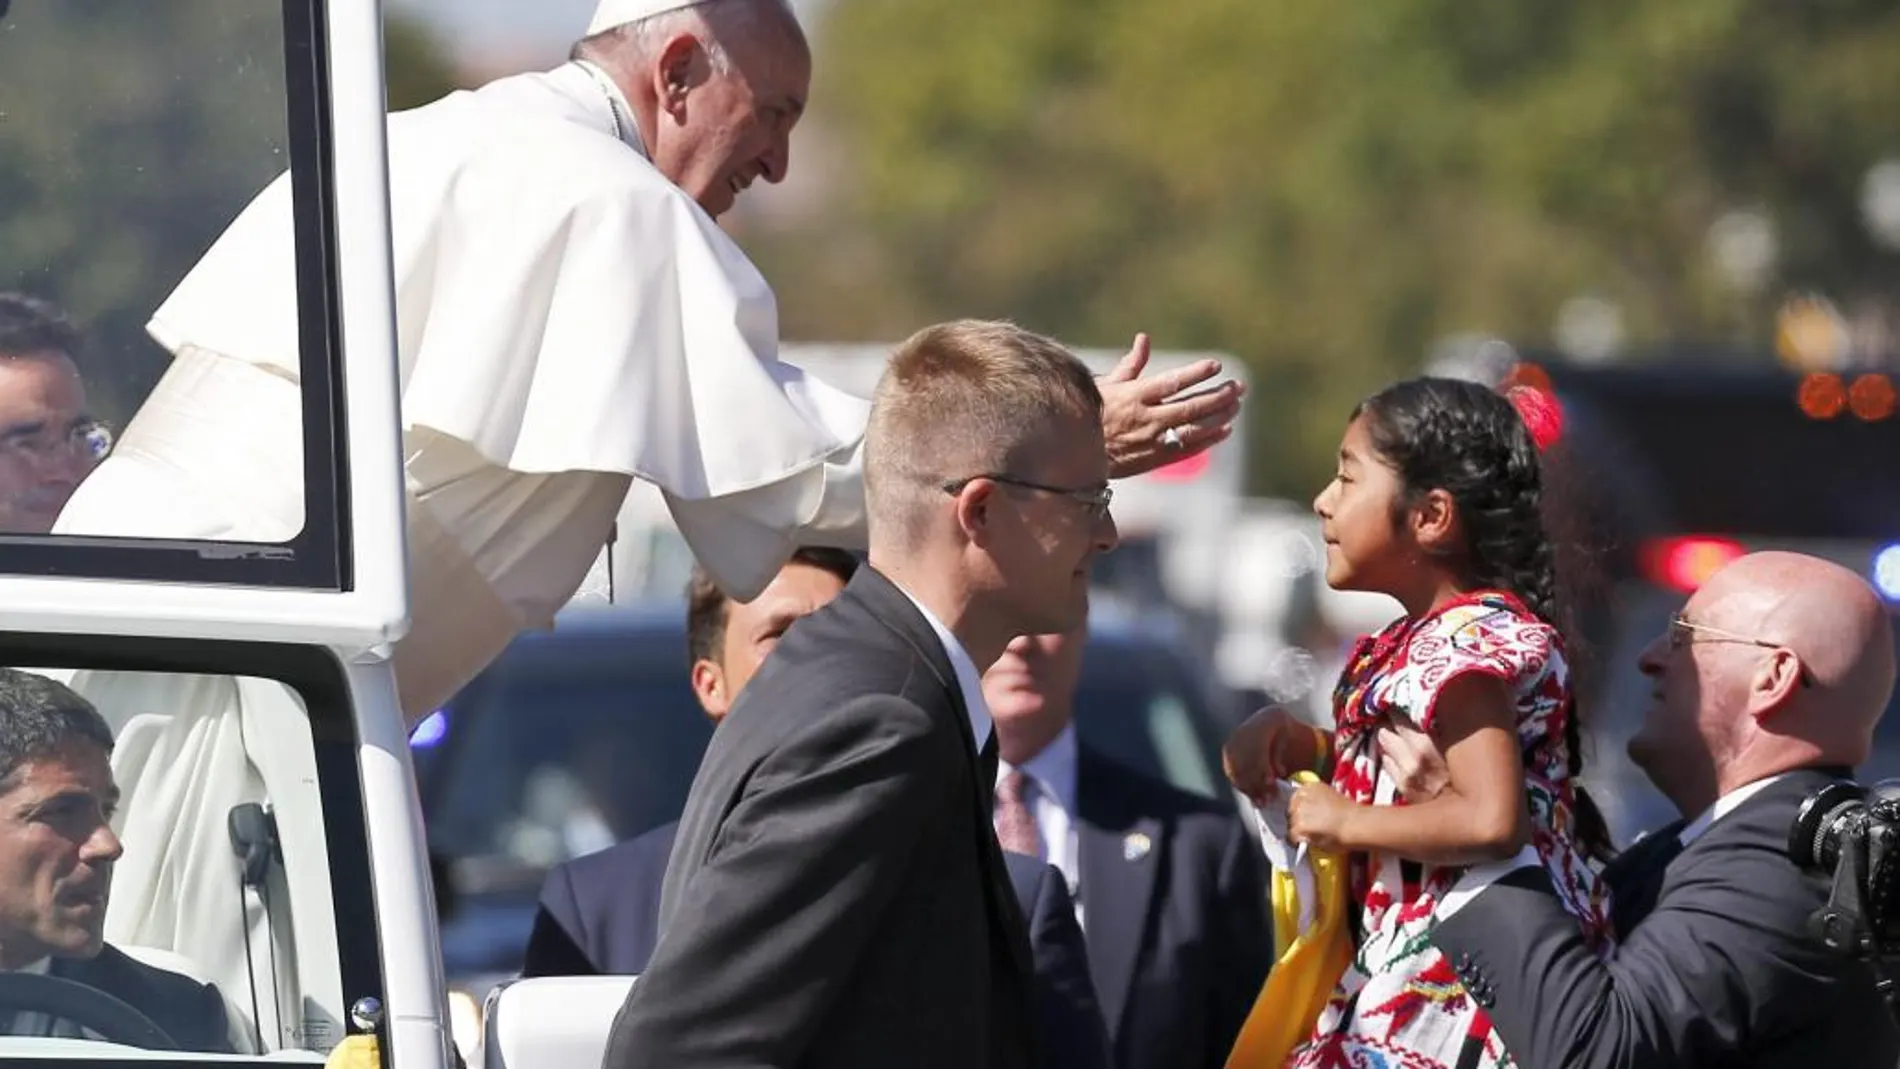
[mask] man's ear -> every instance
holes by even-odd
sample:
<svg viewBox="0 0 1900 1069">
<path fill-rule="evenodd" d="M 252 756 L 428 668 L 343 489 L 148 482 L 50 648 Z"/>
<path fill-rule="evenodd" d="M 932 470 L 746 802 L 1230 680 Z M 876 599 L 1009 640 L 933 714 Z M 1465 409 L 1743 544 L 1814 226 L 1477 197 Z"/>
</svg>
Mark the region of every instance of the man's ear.
<svg viewBox="0 0 1900 1069">
<path fill-rule="evenodd" d="M 1421 496 L 1408 512 L 1412 528 L 1412 536 L 1421 548 L 1434 555 L 1450 554 L 1457 545 L 1461 534 L 1455 499 L 1443 488 L 1435 488 Z"/>
<path fill-rule="evenodd" d="M 1749 679 L 1749 697 L 1750 707 L 1757 722 L 1763 722 L 1788 706 L 1795 692 L 1799 689 L 1803 670 L 1796 653 L 1786 649 L 1776 649 L 1759 662 Z"/>
<path fill-rule="evenodd" d="M 702 67 L 707 67 L 704 46 L 693 33 L 681 32 L 672 36 L 665 44 L 652 68 L 653 83 L 651 89 L 661 108 L 682 121 L 688 91 L 703 79 Z"/>
<path fill-rule="evenodd" d="M 691 685 L 704 711 L 716 724 L 727 714 L 731 704 L 731 695 L 727 693 L 726 683 L 722 667 L 708 659 L 700 658 L 693 663 L 690 675 Z"/>
<path fill-rule="evenodd" d="M 989 479 L 978 479 L 972 481 L 956 496 L 953 507 L 958 524 L 967 540 L 976 545 L 985 545 L 989 542 L 995 502 L 994 498 L 995 486 Z"/>
</svg>

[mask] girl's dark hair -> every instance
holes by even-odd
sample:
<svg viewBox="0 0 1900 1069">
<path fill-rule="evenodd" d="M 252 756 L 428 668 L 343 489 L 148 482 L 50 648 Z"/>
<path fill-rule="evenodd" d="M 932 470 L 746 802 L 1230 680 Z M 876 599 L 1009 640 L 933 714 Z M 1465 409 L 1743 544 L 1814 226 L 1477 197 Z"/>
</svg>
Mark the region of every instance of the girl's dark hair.
<svg viewBox="0 0 1900 1069">
<path fill-rule="evenodd" d="M 1375 451 L 1399 475 L 1408 503 L 1436 488 L 1452 497 L 1467 540 L 1457 564 L 1470 587 L 1512 592 L 1569 641 L 1571 629 L 1559 598 L 1556 554 L 1544 522 L 1544 473 L 1538 449 L 1520 412 L 1510 400 L 1482 384 L 1452 379 L 1421 377 L 1395 383 L 1362 402 L 1352 414 L 1362 421 Z M 1582 742 L 1577 703 L 1573 700 L 1565 715 L 1565 739 L 1575 795 L 1578 838 L 1589 853 L 1607 859 L 1611 847 L 1606 821 L 1577 781 L 1582 765 Z"/>
</svg>

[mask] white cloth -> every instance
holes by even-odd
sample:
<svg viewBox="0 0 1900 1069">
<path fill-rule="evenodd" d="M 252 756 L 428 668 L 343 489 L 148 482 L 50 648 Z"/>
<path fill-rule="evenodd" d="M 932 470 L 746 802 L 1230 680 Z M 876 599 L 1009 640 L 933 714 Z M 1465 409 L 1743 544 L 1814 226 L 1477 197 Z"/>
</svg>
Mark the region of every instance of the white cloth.
<svg viewBox="0 0 1900 1069">
<path fill-rule="evenodd" d="M 1290 874 L 1294 881 L 1298 913 L 1298 931 L 1288 935 L 1288 941 L 1311 930 L 1315 922 L 1317 906 L 1317 877 L 1304 844 L 1296 844 L 1291 840 L 1289 802 L 1298 785 L 1283 779 L 1274 798 L 1265 805 L 1253 804 L 1256 827 L 1261 839 L 1263 850 L 1273 870 Z"/>
<path fill-rule="evenodd" d="M 861 548 L 864 524 L 858 448 L 869 402 L 832 389 L 776 359 L 776 305 L 764 280 L 703 211 L 641 156 L 615 89 L 579 63 L 515 77 L 390 118 L 392 217 L 407 478 L 412 627 L 395 654 L 404 710 L 413 723 L 450 696 L 524 628 L 547 626 L 596 560 L 631 477 L 657 484 L 695 555 L 734 597 L 756 597 L 800 542 Z M 61 533 L 283 541 L 303 526 L 296 308 L 288 181 L 279 178 L 246 209 L 154 315 L 149 328 L 176 359 L 109 457 L 74 496 L 54 529 Z"/>
<path fill-rule="evenodd" d="M 666 179 L 637 149 L 637 137 L 615 115 L 625 102 L 582 64 L 506 78 L 389 118 L 391 217 L 403 418 L 407 431 L 428 430 L 468 443 L 486 463 L 518 473 L 602 472 L 644 479 L 662 487 L 700 561 L 736 596 L 750 599 L 771 580 L 808 524 L 819 542 L 861 546 L 862 500 L 856 457 L 869 402 L 833 389 L 777 359 L 777 311 L 772 291 L 744 255 L 692 198 Z M 250 363 L 295 381 L 299 362 L 289 182 L 280 176 L 244 210 L 153 316 L 149 331 L 174 354 L 191 347 Z"/>
<path fill-rule="evenodd" d="M 1020 767 L 1028 780 L 1026 803 L 1036 823 L 1043 846 L 1043 859 L 1061 871 L 1075 901 L 1078 923 L 1082 920 L 1082 894 L 1079 865 L 1079 836 L 1075 823 L 1077 788 L 1078 745 L 1072 721 L 1040 751 L 1020 766 L 999 760 L 997 783 L 1013 769 Z"/>
<path fill-rule="evenodd" d="M 900 584 L 894 584 L 908 598 L 943 644 L 959 688 L 962 694 L 973 733 L 974 744 L 979 754 L 986 744 L 993 729 L 993 721 L 983 694 L 981 683 L 981 674 L 961 642 L 933 612 Z"/>
<path fill-rule="evenodd" d="M 312 1045 L 326 1026 L 332 1038 L 342 1035 L 344 996 L 337 955 L 336 918 L 310 722 L 302 703 L 288 687 L 266 679 L 78 671 L 68 684 L 92 701 L 115 729 L 114 778 L 123 791 L 115 826 L 126 850 L 114 869 L 105 929 L 106 941 L 122 948 L 153 947 L 178 954 L 196 966 L 193 975 L 216 985 L 237 1016 L 232 1033 L 248 1049 L 254 1020 L 268 1047 Z M 231 808 L 242 803 L 269 803 L 277 824 L 282 860 L 267 876 L 268 907 L 257 890 L 240 890 L 237 858 L 227 838 L 205 839 L 205 828 L 224 829 Z"/>
<path fill-rule="evenodd" d="M 656 15 L 696 5 L 705 0 L 600 0 L 585 35 L 590 36 L 630 23 L 642 21 Z"/>
</svg>

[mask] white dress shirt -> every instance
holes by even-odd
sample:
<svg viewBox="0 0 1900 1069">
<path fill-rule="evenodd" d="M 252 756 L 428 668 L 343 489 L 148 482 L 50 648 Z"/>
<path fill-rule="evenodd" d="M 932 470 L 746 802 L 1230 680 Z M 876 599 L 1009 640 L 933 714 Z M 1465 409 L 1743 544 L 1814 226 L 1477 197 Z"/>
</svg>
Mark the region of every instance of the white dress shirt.
<svg viewBox="0 0 1900 1069">
<path fill-rule="evenodd" d="M 1714 822 L 1725 816 L 1751 797 L 1784 777 L 1784 773 L 1767 777 L 1736 788 L 1723 795 L 1695 820 L 1684 827 L 1678 834 L 1679 842 L 1686 848 L 1707 831 Z"/>
<path fill-rule="evenodd" d="M 965 703 L 977 752 L 981 752 L 992 730 L 992 718 L 983 695 L 980 673 L 962 644 L 944 623 L 926 606 L 900 584 L 895 583 L 921 614 L 943 644 Z"/>
<path fill-rule="evenodd" d="M 1018 767 L 1025 775 L 1024 801 L 1036 823 L 1043 848 L 1042 859 L 1055 867 L 1063 874 L 1075 903 L 1078 925 L 1082 922 L 1083 914 L 1079 864 L 1079 839 L 1076 827 L 1078 749 L 1074 726 L 1071 722 L 1039 752 L 1020 766 L 1014 766 L 1006 761 L 999 761 L 998 781 Z"/>
</svg>

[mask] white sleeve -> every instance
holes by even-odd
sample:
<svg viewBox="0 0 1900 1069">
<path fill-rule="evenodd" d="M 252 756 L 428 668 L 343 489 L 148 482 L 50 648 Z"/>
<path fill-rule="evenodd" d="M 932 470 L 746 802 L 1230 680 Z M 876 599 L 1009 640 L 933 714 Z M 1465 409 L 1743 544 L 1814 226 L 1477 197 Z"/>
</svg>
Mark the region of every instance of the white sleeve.
<svg viewBox="0 0 1900 1069">
<path fill-rule="evenodd" d="M 729 595 L 742 602 L 756 598 L 798 547 L 827 546 L 855 550 L 866 549 L 865 509 L 862 478 L 862 441 L 829 457 L 824 464 L 773 483 L 742 492 L 697 501 L 663 493 L 671 515 L 699 563 Z"/>
</svg>

